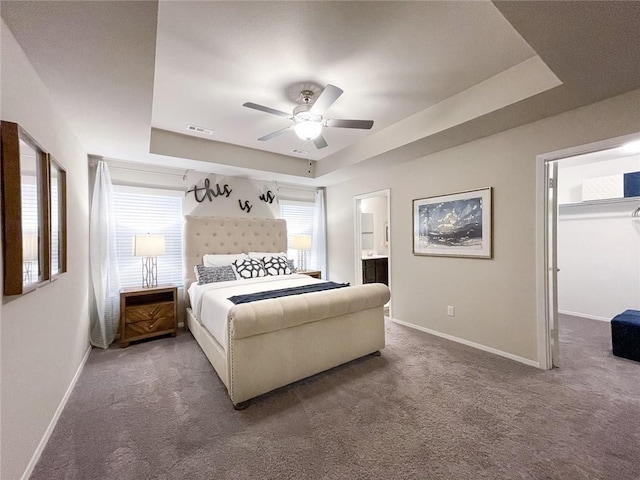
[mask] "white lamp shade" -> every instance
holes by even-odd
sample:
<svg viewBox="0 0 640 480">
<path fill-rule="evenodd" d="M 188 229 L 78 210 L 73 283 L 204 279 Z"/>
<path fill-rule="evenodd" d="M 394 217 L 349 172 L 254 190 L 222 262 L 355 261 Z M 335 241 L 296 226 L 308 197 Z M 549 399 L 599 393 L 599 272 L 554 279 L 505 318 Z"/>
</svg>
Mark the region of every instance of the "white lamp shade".
<svg viewBox="0 0 640 480">
<path fill-rule="evenodd" d="M 27 262 L 34 261 L 38 259 L 38 234 L 23 234 L 23 252 L 22 250 L 23 258 L 23 262 Z"/>
<path fill-rule="evenodd" d="M 165 239 L 163 235 L 137 235 L 133 237 L 133 256 L 154 257 L 166 254 L 165 253 Z"/>
<path fill-rule="evenodd" d="M 292 248 L 299 250 L 311 250 L 312 239 L 310 235 L 297 235 L 292 237 Z"/>
</svg>

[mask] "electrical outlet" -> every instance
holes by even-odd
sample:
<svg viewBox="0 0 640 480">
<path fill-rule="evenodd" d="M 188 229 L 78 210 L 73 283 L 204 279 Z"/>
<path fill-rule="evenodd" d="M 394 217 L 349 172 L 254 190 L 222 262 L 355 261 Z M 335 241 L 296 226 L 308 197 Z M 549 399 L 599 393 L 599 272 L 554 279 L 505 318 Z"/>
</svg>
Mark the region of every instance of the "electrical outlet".
<svg viewBox="0 0 640 480">
<path fill-rule="evenodd" d="M 447 315 L 451 317 L 454 317 L 455 315 L 455 308 L 456 307 L 448 305 L 450 306 L 447 306 Z"/>
</svg>

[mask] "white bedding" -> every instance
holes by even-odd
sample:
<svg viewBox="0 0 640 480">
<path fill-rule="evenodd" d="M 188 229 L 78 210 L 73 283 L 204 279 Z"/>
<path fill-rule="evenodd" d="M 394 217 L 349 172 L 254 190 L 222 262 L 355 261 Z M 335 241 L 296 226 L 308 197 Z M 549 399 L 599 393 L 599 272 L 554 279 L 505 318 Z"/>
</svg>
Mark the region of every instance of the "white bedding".
<svg viewBox="0 0 640 480">
<path fill-rule="evenodd" d="M 324 282 L 303 274 L 272 276 L 213 283 L 201 285 L 193 283 L 188 291 L 193 313 L 198 322 L 205 327 L 225 350 L 227 346 L 227 320 L 228 312 L 235 305 L 227 299 L 232 296 L 306 285 Z"/>
</svg>

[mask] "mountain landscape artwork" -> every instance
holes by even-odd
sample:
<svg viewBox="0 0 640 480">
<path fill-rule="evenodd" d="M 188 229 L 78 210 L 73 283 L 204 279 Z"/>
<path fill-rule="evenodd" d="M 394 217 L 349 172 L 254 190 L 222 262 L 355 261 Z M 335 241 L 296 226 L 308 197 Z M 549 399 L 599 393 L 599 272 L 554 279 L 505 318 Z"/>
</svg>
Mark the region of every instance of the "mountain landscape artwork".
<svg viewBox="0 0 640 480">
<path fill-rule="evenodd" d="M 419 206 L 420 230 L 420 240 L 428 245 L 443 246 L 463 246 L 481 248 L 482 242 L 482 198 L 467 199 Z"/>
<path fill-rule="evenodd" d="M 414 254 L 461 256 L 490 257 L 491 253 L 490 239 L 491 231 L 491 188 L 417 200 L 414 200 Z"/>
</svg>

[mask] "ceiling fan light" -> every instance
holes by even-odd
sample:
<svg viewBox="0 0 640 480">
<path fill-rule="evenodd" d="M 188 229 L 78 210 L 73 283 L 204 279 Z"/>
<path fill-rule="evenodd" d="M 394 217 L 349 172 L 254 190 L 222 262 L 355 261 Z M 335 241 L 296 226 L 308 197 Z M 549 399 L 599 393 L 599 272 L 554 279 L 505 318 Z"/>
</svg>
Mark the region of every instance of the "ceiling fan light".
<svg viewBox="0 0 640 480">
<path fill-rule="evenodd" d="M 312 140 L 316 138 L 321 134 L 322 128 L 322 123 L 315 121 L 301 121 L 303 122 L 296 123 L 294 127 L 295 132 L 298 137 L 304 140 Z"/>
<path fill-rule="evenodd" d="M 633 141 L 622 145 L 622 148 L 623 152 L 627 153 L 632 154 L 640 153 L 640 141 Z"/>
</svg>

